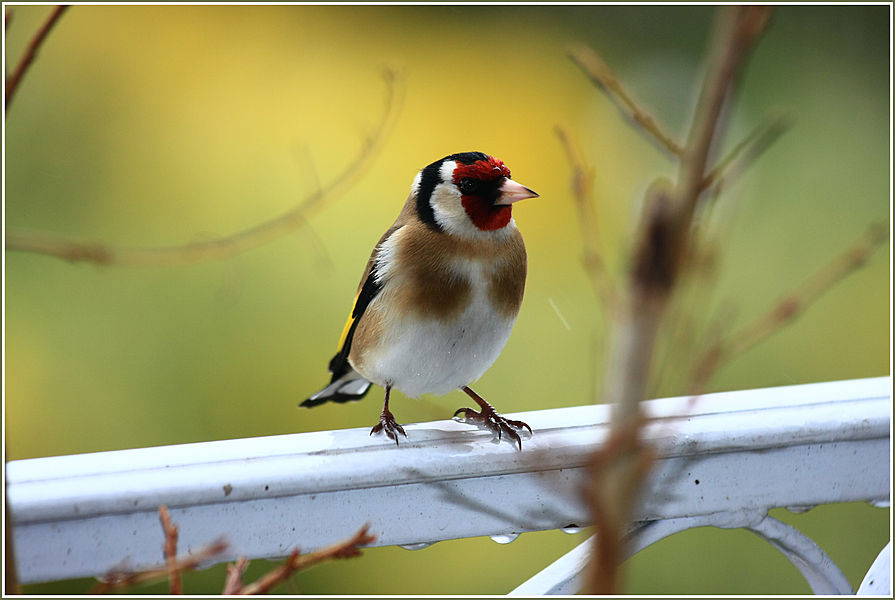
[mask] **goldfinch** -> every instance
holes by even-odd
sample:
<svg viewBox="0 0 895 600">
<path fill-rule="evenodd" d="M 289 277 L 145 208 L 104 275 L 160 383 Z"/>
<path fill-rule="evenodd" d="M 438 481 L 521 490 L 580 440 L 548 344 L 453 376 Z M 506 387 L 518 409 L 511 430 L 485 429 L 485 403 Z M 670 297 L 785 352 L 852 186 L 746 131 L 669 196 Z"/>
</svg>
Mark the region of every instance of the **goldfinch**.
<svg viewBox="0 0 895 600">
<path fill-rule="evenodd" d="M 328 401 L 343 402 L 362 399 L 373 383 L 386 389 L 379 423 L 373 427 L 370 434 L 383 432 L 398 444 L 397 433 L 407 435 L 388 408 L 391 389 L 397 389 L 413 399 L 425 393 L 440 395 L 459 388 L 478 404 L 479 411 L 464 406 L 453 414 L 489 427 L 500 438 L 503 432 L 522 446 L 519 431 L 532 429 L 524 422 L 506 419 L 468 386 L 491 366 L 507 342 L 522 301 L 526 274 L 526 249 L 512 216 L 512 203 L 539 195 L 510 178 L 510 170 L 502 161 L 479 151 L 451 154 L 421 169 L 412 182 L 411 192 L 394 224 L 383 234 L 369 258 L 336 354 L 328 364 L 332 382 L 299 405 L 310 408 Z"/>
</svg>

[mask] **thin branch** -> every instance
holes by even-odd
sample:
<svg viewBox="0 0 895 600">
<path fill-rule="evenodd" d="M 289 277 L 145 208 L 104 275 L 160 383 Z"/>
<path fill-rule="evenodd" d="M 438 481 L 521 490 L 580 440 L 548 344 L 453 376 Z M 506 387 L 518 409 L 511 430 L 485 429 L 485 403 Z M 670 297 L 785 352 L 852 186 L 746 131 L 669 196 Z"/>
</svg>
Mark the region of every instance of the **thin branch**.
<svg viewBox="0 0 895 600">
<path fill-rule="evenodd" d="M 244 595 L 252 595 L 266 593 L 278 584 L 284 581 L 297 571 L 328 560 L 351 558 L 361 555 L 360 547 L 375 541 L 375 536 L 368 533 L 370 524 L 366 524 L 350 538 L 313 553 L 302 556 L 296 548 L 287 560 L 281 565 L 263 576 L 256 581 L 242 588 L 238 593 Z"/>
<path fill-rule="evenodd" d="M 608 365 L 605 401 L 614 406 L 614 423 L 636 417 L 639 410 L 639 402 L 645 398 L 655 339 L 684 258 L 689 248 L 692 219 L 706 178 L 706 169 L 713 141 L 720 135 L 722 111 L 746 52 L 761 32 L 771 12 L 765 7 L 727 6 L 720 9 L 709 52 L 709 63 L 685 147 L 681 150 L 677 181 L 673 188 L 662 180 L 655 183 L 647 193 L 642 220 L 638 228 L 639 236 L 635 244 L 632 270 L 629 279 L 629 305 L 614 333 L 613 348 Z"/>
<path fill-rule="evenodd" d="M 877 248 L 889 239 L 889 232 L 885 226 L 878 224 L 870 227 L 855 244 L 796 288 L 777 301 L 774 305 L 754 321 L 727 337 L 716 341 L 698 359 L 691 378 L 690 394 L 697 395 L 703 392 L 708 381 L 720 364 L 760 343 L 796 319 L 822 296 L 849 275 L 861 268 Z"/>
<path fill-rule="evenodd" d="M 679 224 L 687 222 L 693 213 L 706 177 L 706 167 L 712 145 L 720 130 L 722 110 L 731 91 L 739 70 L 747 53 L 766 26 L 773 9 L 766 6 L 728 6 L 721 10 L 709 54 L 711 61 L 708 68 L 678 172 L 677 187 L 675 192 Z"/>
<path fill-rule="evenodd" d="M 180 572 L 177 568 L 177 557 L 178 527 L 171 522 L 170 516 L 167 507 L 163 505 L 158 508 L 165 536 L 164 552 L 170 586 L 170 593 L 176 595 L 182 594 L 182 588 Z"/>
<path fill-rule="evenodd" d="M 555 131 L 565 151 L 573 172 L 572 187 L 584 248 L 583 262 L 590 281 L 595 293 L 609 316 L 615 313 L 617 302 L 617 294 L 602 257 L 598 221 L 593 205 L 593 189 L 594 173 L 593 168 L 587 166 L 580 149 L 566 129 L 556 126 Z"/>
<path fill-rule="evenodd" d="M 222 595 L 234 595 L 239 594 L 242 589 L 242 578 L 249 563 L 244 557 L 238 557 L 236 564 L 228 564 L 226 569 L 227 575 L 222 593 Z"/>
<path fill-rule="evenodd" d="M 620 508 L 611 504 L 619 498 L 635 498 L 656 457 L 655 451 L 640 442 L 638 432 L 646 420 L 641 414 L 637 419 L 611 429 L 601 451 L 595 455 L 589 466 L 590 476 L 586 496 L 597 533 L 594 542 L 596 546 L 585 587 L 592 594 L 606 594 L 619 588 L 619 566 L 625 559 L 625 547 L 618 541 L 623 539 L 628 528 L 628 522 L 616 518 Z M 615 477 L 619 461 L 626 461 L 633 456 L 634 460 L 624 479 Z M 615 482 L 621 486 L 616 495 L 608 494 L 600 486 L 604 485 L 607 476 L 612 477 Z M 632 442 L 637 445 L 632 452 Z"/>
<path fill-rule="evenodd" d="M 166 565 L 164 568 L 154 569 L 135 573 L 119 570 L 111 571 L 101 578 L 98 584 L 87 593 L 92 594 L 103 594 L 112 590 L 123 589 L 138 584 L 166 578 L 169 574 L 170 567 Z M 228 544 L 222 538 L 206 546 L 201 548 L 186 558 L 178 559 L 173 566 L 175 571 L 180 572 L 187 570 L 193 570 L 208 560 L 226 551 Z"/>
<path fill-rule="evenodd" d="M 731 179 L 743 172 L 793 125 L 791 119 L 786 117 L 776 117 L 758 125 L 738 144 L 706 175 L 702 184 L 702 189 L 707 189 L 723 181 L 729 183 Z"/>
<path fill-rule="evenodd" d="M 660 353 L 666 361 L 657 367 L 656 388 L 660 388 L 660 382 L 665 382 L 666 375 L 676 375 L 682 379 L 670 388 L 678 389 L 690 386 L 690 374 L 680 369 L 665 370 L 671 356 L 691 356 L 697 353 L 697 348 L 692 346 L 693 308 L 702 305 L 702 301 L 709 290 L 708 279 L 715 274 L 718 260 L 717 253 L 725 234 L 721 223 L 715 223 L 710 230 L 708 226 L 711 213 L 718 205 L 722 193 L 740 176 L 774 143 L 791 127 L 791 119 L 783 116 L 766 118 L 749 132 L 705 177 L 698 217 L 694 216 L 689 234 L 691 240 L 680 271 L 681 276 L 671 314 L 666 317 L 669 326 L 665 331 L 664 339 L 675 346 L 672 354 L 666 346 Z"/>
<path fill-rule="evenodd" d="M 630 510 L 636 503 L 648 451 L 639 440 L 640 425 L 643 421 L 639 402 L 645 399 L 657 335 L 679 278 L 680 270 L 691 244 L 692 222 L 703 186 L 711 147 L 722 131 L 721 114 L 747 53 L 766 25 L 771 11 L 765 7 L 724 6 L 720 9 L 708 55 L 709 63 L 685 147 L 677 154 L 680 159 L 676 184 L 658 180 L 648 190 L 632 253 L 633 259 L 627 282 L 625 300 L 612 333 L 606 376 L 604 402 L 612 405 L 612 431 L 617 432 L 615 448 L 595 454 L 589 502 L 605 511 L 595 522 L 598 528 L 586 593 L 612 594 L 618 591 L 620 557 L 624 555 L 624 541 L 621 535 L 630 519 Z"/>
<path fill-rule="evenodd" d="M 599 55 L 586 45 L 579 45 L 568 50 L 567 55 L 584 73 L 591 81 L 605 91 L 626 117 L 634 121 L 662 147 L 673 155 L 680 156 L 682 152 L 681 146 L 665 133 L 654 117 L 641 107 L 622 85 L 608 66 Z"/>
<path fill-rule="evenodd" d="M 606 401 L 615 407 L 615 418 L 619 421 L 634 417 L 638 411 L 639 402 L 644 399 L 655 338 L 685 256 L 690 247 L 693 215 L 706 177 L 706 167 L 713 140 L 720 135 L 722 109 L 746 53 L 761 32 L 771 12 L 767 7 L 724 6 L 720 10 L 710 51 L 710 60 L 688 139 L 681 159 L 675 186 L 658 180 L 648 191 L 642 220 L 639 226 L 629 281 L 629 307 L 615 331 L 615 348 L 607 373 Z"/>
<path fill-rule="evenodd" d="M 37 54 L 39 49 L 58 20 L 69 6 L 65 5 L 60 5 L 55 7 L 47 19 L 31 40 L 19 62 L 11 75 L 6 78 L 5 83 L 5 112 L 8 112 L 14 94 Z M 7 28 L 9 24 L 10 13 L 7 13 L 6 20 Z"/>
<path fill-rule="evenodd" d="M 285 562 L 246 587 L 242 585 L 242 577 L 248 566 L 248 561 L 243 557 L 239 557 L 236 563 L 227 566 L 227 575 L 222 594 L 227 595 L 252 595 L 266 593 L 298 571 L 328 560 L 351 558 L 361 555 L 361 547 L 374 542 L 377 536 L 369 534 L 369 524 L 365 524 L 352 537 L 310 554 L 301 555 L 297 548 Z M 194 569 L 207 560 L 225 551 L 228 545 L 222 538 L 182 559 L 176 557 L 178 527 L 172 523 L 167 507 L 163 505 L 158 508 L 165 537 L 164 551 L 166 567 L 134 573 L 115 569 L 100 579 L 99 583 L 90 590 L 89 594 L 102 594 L 114 589 L 121 589 L 167 576 L 170 582 L 172 594 L 182 594 L 181 572 Z"/>
<path fill-rule="evenodd" d="M 373 133 L 364 140 L 358 156 L 327 186 L 317 190 L 284 214 L 255 226 L 222 238 L 174 246 L 135 248 L 115 247 L 95 242 L 84 242 L 48 234 L 37 234 L 6 231 L 6 249 L 39 253 L 74 262 L 84 261 L 100 265 L 129 266 L 172 266 L 228 258 L 271 241 L 296 230 L 306 223 L 307 216 L 325 202 L 351 188 L 369 169 L 395 123 L 400 104 L 400 76 L 394 71 L 387 69 L 384 73 L 387 91 L 385 115 Z"/>
</svg>

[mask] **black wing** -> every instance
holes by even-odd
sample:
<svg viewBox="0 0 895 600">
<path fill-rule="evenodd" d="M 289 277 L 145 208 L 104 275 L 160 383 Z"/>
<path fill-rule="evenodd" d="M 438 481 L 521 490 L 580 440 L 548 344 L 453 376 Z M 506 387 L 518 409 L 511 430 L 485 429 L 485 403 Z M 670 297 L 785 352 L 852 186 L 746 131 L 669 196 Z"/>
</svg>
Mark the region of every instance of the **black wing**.
<svg viewBox="0 0 895 600">
<path fill-rule="evenodd" d="M 354 371 L 349 363 L 349 358 L 356 329 L 361 318 L 372 301 L 379 293 L 382 288 L 377 276 L 377 256 L 382 243 L 401 226 L 395 225 L 382 236 L 368 262 L 368 271 L 354 302 L 351 313 L 343 329 L 338 351 L 329 363 L 329 370 L 332 374 L 330 384 L 301 403 L 302 407 L 313 407 L 328 401 L 343 402 L 361 399 L 367 392 L 371 383 Z"/>
<path fill-rule="evenodd" d="M 348 359 L 355 331 L 360 318 L 372 300 L 378 293 L 381 288 L 375 277 L 375 262 L 360 291 L 357 295 L 349 318 L 344 328 L 339 350 L 329 363 L 329 369 L 332 374 L 330 384 L 299 404 L 299 406 L 311 408 L 330 401 L 341 403 L 359 400 L 369 391 L 370 382 L 363 378 L 351 368 Z"/>
<path fill-rule="evenodd" d="M 370 271 L 362 287 L 355 300 L 351 314 L 344 328 L 343 339 L 339 350 L 329 363 L 329 370 L 332 374 L 331 384 L 347 373 L 350 368 L 348 360 L 355 331 L 362 316 L 372 300 L 377 296 L 382 286 L 377 280 L 376 274 L 376 263 L 373 261 Z"/>
</svg>

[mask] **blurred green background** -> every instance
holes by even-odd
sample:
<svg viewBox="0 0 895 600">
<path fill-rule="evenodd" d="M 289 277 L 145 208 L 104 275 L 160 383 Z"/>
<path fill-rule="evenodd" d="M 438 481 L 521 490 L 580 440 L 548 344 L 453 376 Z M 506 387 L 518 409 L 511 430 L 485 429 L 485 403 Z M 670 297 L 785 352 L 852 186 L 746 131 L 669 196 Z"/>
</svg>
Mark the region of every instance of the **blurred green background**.
<svg viewBox="0 0 895 600">
<path fill-rule="evenodd" d="M 306 227 L 233 259 L 164 268 L 99 267 L 17 252 L 5 253 L 5 443 L 9 459 L 373 425 L 379 412 L 380 391 L 355 404 L 300 410 L 295 405 L 327 381 L 326 370 L 369 251 L 398 213 L 416 170 L 453 151 L 482 150 L 506 160 L 515 179 L 541 193 L 513 211 L 529 252 L 526 299 L 509 344 L 476 389 L 505 413 L 594 402 L 604 373 L 606 320 L 581 267 L 582 246 L 570 185 L 571 169 L 553 130 L 557 124 L 572 132 L 596 171 L 594 201 L 609 268 L 618 277 L 644 189 L 658 176 L 673 176 L 674 168 L 565 57 L 568 45 L 584 41 L 601 54 L 638 98 L 679 138 L 685 130 L 714 8 L 707 6 L 76 6 L 63 16 L 18 92 L 6 118 L 5 227 L 19 231 L 41 231 L 123 246 L 167 245 L 224 236 L 281 214 L 340 172 L 384 113 L 382 71 L 387 65 L 402 72 L 403 101 L 395 128 L 357 185 L 310 215 Z M 770 304 L 851 245 L 871 223 L 890 221 L 889 6 L 787 6 L 778 8 L 744 75 L 725 145 L 729 148 L 768 113 L 790 115 L 795 125 L 725 194 L 715 283 L 695 317 L 707 323 L 722 306 L 732 327 L 750 322 Z M 710 384 L 715 391 L 884 375 L 890 373 L 889 245 L 771 340 L 725 364 Z M 361 559 L 326 565 L 301 574 L 278 591 L 317 594 L 504 594 L 587 536 L 544 531 L 502 546 L 486 538 L 444 542 L 416 553 L 396 548 L 369 549 Z M 626 591 L 637 594 L 784 594 L 810 592 L 796 570 L 770 546 L 742 531 L 695 530 L 667 539 L 630 560 Z M 773 513 L 813 536 L 856 585 L 889 537 L 889 510 L 851 504 L 820 507 L 804 514 Z M 445 397 L 395 398 L 392 408 L 402 423 L 448 418 L 463 399 L 455 393 Z M 13 65 L 50 7 L 17 5 L 6 37 L 7 67 Z M 654 396 L 680 395 L 691 353 L 668 339 Z M 219 592 L 224 572 L 220 566 L 186 577 L 188 593 Z M 79 593 L 90 586 L 85 580 L 27 587 L 30 592 Z M 255 560 L 248 578 L 271 567 Z M 163 584 L 135 590 L 163 592 Z"/>
</svg>

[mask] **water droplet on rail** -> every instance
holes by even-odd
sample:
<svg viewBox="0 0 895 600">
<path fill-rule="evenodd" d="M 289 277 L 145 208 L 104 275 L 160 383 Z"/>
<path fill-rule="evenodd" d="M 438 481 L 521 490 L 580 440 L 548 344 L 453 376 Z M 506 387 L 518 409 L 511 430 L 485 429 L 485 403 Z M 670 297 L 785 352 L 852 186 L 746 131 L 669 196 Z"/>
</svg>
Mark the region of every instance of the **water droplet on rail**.
<svg viewBox="0 0 895 600">
<path fill-rule="evenodd" d="M 565 527 L 561 528 L 561 531 L 568 534 L 576 534 L 581 532 L 584 528 L 573 524 Z"/>
<path fill-rule="evenodd" d="M 502 534 L 489 536 L 492 540 L 499 544 L 508 544 L 512 542 L 519 537 L 519 533 L 512 533 L 508 534 Z"/>
<path fill-rule="evenodd" d="M 430 546 L 435 542 L 418 542 L 420 543 L 407 544 L 399 545 L 401 548 L 412 551 L 416 550 L 420 550 Z"/>
</svg>

